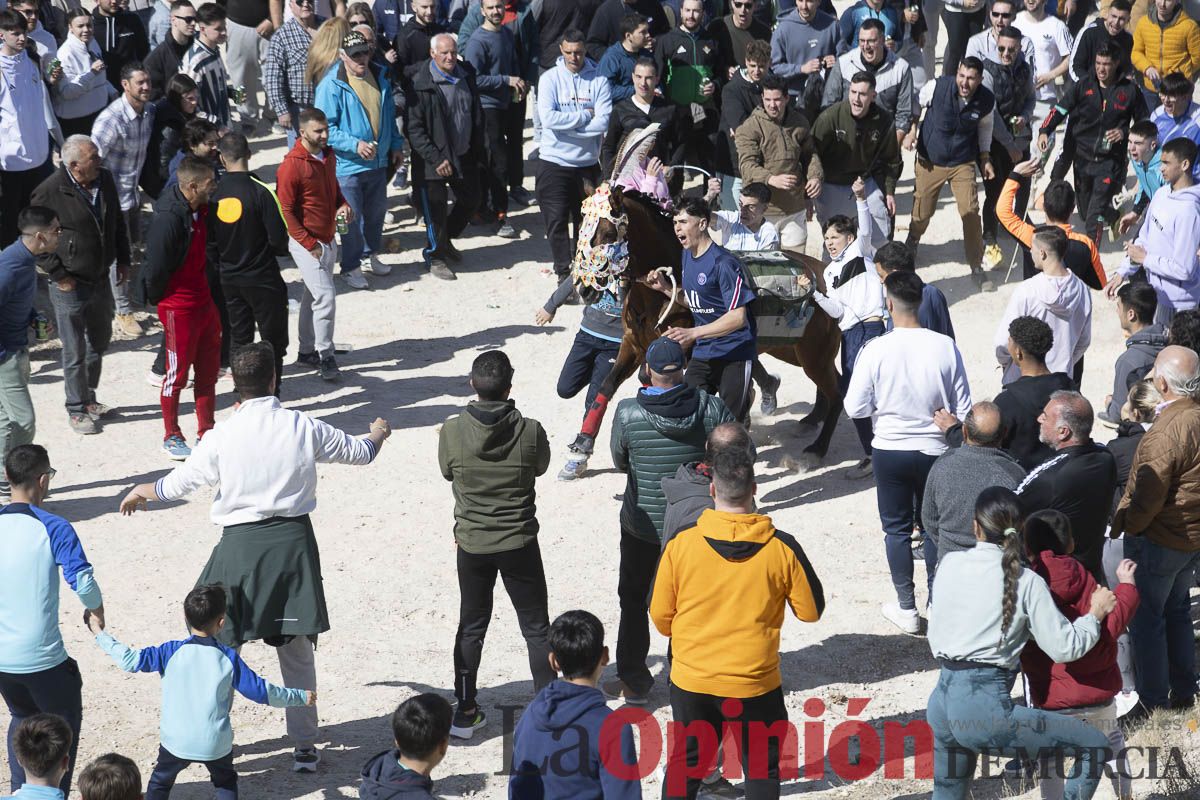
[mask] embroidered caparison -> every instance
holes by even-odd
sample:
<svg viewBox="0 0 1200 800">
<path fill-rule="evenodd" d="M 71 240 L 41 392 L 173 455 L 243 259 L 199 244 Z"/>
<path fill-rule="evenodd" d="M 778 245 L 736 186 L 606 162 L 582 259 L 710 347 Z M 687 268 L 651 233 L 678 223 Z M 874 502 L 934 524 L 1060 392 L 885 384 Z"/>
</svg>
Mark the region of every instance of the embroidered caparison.
<svg viewBox="0 0 1200 800">
<path fill-rule="evenodd" d="M 577 251 L 572 267 L 573 278 L 579 284 L 603 292 L 616 289 L 614 283 L 621 280 L 628 265 L 629 253 L 627 236 L 628 218 L 625 213 L 613 214 L 609 182 L 604 182 L 581 204 L 582 220 L 579 233 Z M 616 227 L 617 242 L 592 245 L 600 220 L 606 220 Z"/>
</svg>

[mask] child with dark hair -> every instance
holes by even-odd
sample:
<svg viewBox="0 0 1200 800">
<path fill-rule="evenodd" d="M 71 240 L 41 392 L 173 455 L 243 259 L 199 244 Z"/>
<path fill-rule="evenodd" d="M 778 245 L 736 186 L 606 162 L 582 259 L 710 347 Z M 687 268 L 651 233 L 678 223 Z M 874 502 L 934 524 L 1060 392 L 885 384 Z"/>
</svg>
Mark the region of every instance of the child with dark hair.
<svg viewBox="0 0 1200 800">
<path fill-rule="evenodd" d="M 187 639 L 171 641 L 152 648 L 130 649 L 103 630 L 103 625 L 92 616 L 87 621 L 99 645 L 126 672 L 158 672 L 162 678 L 162 707 L 159 754 L 146 791 L 147 800 L 167 799 L 179 773 L 191 763 L 204 763 L 221 800 L 232 800 L 237 797 L 237 777 L 232 758 L 233 732 L 228 718 L 234 689 L 251 701 L 278 707 L 316 705 L 316 691 L 278 687 L 263 680 L 243 662 L 236 652 L 214 638 L 225 625 L 227 605 L 225 588 L 218 585 L 203 585 L 192 590 L 184 600 L 184 615 L 191 635 Z"/>
<path fill-rule="evenodd" d="M 563 676 L 542 689 L 520 719 L 515 730 L 508 797 L 512 800 L 551 798 L 604 798 L 608 800 L 631 800 L 641 797 L 640 779 L 619 777 L 612 769 L 624 765 L 633 771 L 638 760 L 630 725 L 621 726 L 619 748 L 607 749 L 601 758 L 601 731 L 611 711 L 597 686 L 604 667 L 609 663 L 609 652 L 604 643 L 604 629 L 598 618 L 584 610 L 571 610 L 560 615 L 550 626 L 550 665 Z"/>
<path fill-rule="evenodd" d="M 433 798 L 431 774 L 447 753 L 453 713 L 451 705 L 440 695 L 426 693 L 409 698 L 398 706 L 392 717 L 392 726 L 395 748 L 376 755 L 362 768 L 359 796 L 363 800 L 396 800 Z"/>
<path fill-rule="evenodd" d="M 1098 642 L 1082 657 L 1069 663 L 1057 663 L 1033 641 L 1028 642 L 1021 654 L 1021 664 L 1028 686 L 1030 704 L 1036 708 L 1057 711 L 1088 723 L 1105 734 L 1115 760 L 1108 762 L 1117 798 L 1127 800 L 1131 797 L 1131 781 L 1122 730 L 1118 724 L 1114 698 L 1122 688 L 1122 677 L 1117 661 L 1117 639 L 1125 630 L 1140 601 L 1134 582 L 1135 562 L 1125 558 L 1117 568 L 1116 607 L 1103 621 Z M 1074 545 L 1070 519 L 1059 510 L 1042 510 L 1031 515 L 1024 526 L 1026 554 L 1031 569 L 1046 582 L 1057 607 L 1067 620 L 1074 620 L 1088 613 L 1093 593 L 1098 584 L 1085 567 L 1072 556 Z M 1063 765 L 1052 758 L 1042 758 L 1039 784 L 1043 800 L 1060 800 L 1063 796 Z"/>
<path fill-rule="evenodd" d="M 82 800 L 143 800 L 141 776 L 137 766 L 131 759 L 116 753 L 108 753 L 97 758 L 85 767 L 80 776 L 78 786 Z"/>
<path fill-rule="evenodd" d="M 10 796 L 16 800 L 53 800 L 64 796 L 59 787 L 71 764 L 73 736 L 72 729 L 65 720 L 57 715 L 43 713 L 27 717 L 11 735 L 9 752 L 24 770 L 24 783 Z"/>
</svg>

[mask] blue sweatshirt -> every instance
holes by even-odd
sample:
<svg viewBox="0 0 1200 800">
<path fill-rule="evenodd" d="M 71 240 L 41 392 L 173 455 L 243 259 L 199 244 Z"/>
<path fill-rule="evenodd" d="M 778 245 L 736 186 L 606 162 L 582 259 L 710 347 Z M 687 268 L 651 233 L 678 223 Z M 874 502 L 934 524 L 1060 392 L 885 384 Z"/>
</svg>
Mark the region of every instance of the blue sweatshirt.
<svg viewBox="0 0 1200 800">
<path fill-rule="evenodd" d="M 86 608 L 98 608 L 102 603 L 101 593 L 75 530 L 62 518 L 24 503 L 13 503 L 0 510 L 0 539 L 3 543 L 0 559 L 0 673 L 28 674 L 47 670 L 65 661 L 67 657 L 59 629 L 59 587 L 58 570 Z"/>
<path fill-rule="evenodd" d="M 184 640 L 170 641 L 153 648 L 132 649 L 122 644 L 105 631 L 95 637 L 97 642 L 121 668 L 128 672 L 158 672 L 162 678 L 162 702 L 160 726 L 160 744 L 177 758 L 193 761 L 209 761 L 222 758 L 232 751 L 233 735 L 229 718 L 233 689 L 251 701 L 276 707 L 301 706 L 307 703 L 307 693 L 301 689 L 282 688 L 266 682 L 249 668 L 233 650 L 210 637 L 192 635 Z"/>
<path fill-rule="evenodd" d="M 28 328 L 34 316 L 34 302 L 37 278 L 35 257 L 19 238 L 0 253 L 0 363 L 28 347 Z"/>
<path fill-rule="evenodd" d="M 601 731 L 605 721 L 612 712 L 607 706 L 603 694 L 596 688 L 555 680 L 540 691 L 518 722 L 514 735 L 512 765 L 508 797 L 512 800 L 641 800 L 641 788 L 639 779 L 624 780 L 617 778 L 606 769 L 600 755 Z M 636 766 L 637 756 L 631 727 L 627 724 L 620 727 L 620 747 L 606 753 L 605 759 L 619 757 L 625 765 Z"/>
<path fill-rule="evenodd" d="M 512 90 L 509 84 L 509 76 L 520 76 L 514 34 L 504 26 L 497 31 L 491 31 L 481 26 L 472 33 L 465 46 L 463 56 L 475 69 L 481 104 L 483 108 L 502 109 L 511 105 Z"/>
<path fill-rule="evenodd" d="M 0 797 L 0 800 L 9 800 L 10 797 L 14 800 L 63 800 L 64 796 L 60 789 L 53 787 L 45 787 L 28 784 L 24 784 L 15 794 Z"/>
<path fill-rule="evenodd" d="M 1138 181 L 1139 191 L 1135 203 L 1148 202 L 1164 183 L 1161 171 L 1161 147 L 1153 153 L 1148 164 L 1144 165 L 1135 159 L 1129 160 Z"/>
<path fill-rule="evenodd" d="M 603 136 L 607 130 L 612 109 L 612 101 L 608 82 L 599 72 L 593 61 L 587 60 L 579 73 L 571 73 L 564 64 L 564 60 L 560 55 L 555 67 L 547 71 L 539 80 L 537 96 L 537 107 L 542 126 L 542 135 L 539 152 L 540 159 L 565 167 L 585 167 L 597 164 Z"/>
<path fill-rule="evenodd" d="M 392 152 L 403 151 L 403 138 L 399 131 L 390 80 L 382 70 L 373 72 L 381 96 L 380 129 L 377 137 L 366 111 L 358 97 L 347 81 L 346 69 L 339 59 L 332 65 L 318 84 L 314 95 L 314 105 L 326 114 L 329 128 L 328 145 L 334 148 L 336 156 L 336 173 L 339 178 L 367 171 L 387 168 Z M 375 142 L 377 146 L 375 157 L 369 161 L 360 157 L 357 150 L 358 142 Z"/>
<path fill-rule="evenodd" d="M 609 82 L 611 99 L 614 104 L 630 97 L 634 94 L 634 88 L 632 82 L 632 72 L 637 61 L 641 57 L 653 57 L 652 53 L 644 50 L 637 53 L 629 53 L 619 41 L 608 48 L 601 58 L 598 67 L 600 74 Z"/>
</svg>

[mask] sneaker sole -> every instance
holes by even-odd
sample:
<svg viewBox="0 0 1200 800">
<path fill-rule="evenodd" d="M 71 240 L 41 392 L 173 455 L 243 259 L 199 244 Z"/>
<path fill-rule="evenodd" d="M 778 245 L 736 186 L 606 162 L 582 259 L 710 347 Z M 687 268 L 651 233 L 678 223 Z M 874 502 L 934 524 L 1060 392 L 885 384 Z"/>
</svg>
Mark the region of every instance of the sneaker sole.
<svg viewBox="0 0 1200 800">
<path fill-rule="evenodd" d="M 293 767 L 293 772 L 298 773 L 315 773 L 317 770 L 317 763 L 305 763 L 303 764 L 294 762 Z"/>
<path fill-rule="evenodd" d="M 190 454 L 185 455 L 179 454 L 173 454 L 168 451 L 164 450 L 164 452 L 170 460 L 177 461 L 186 461 Z"/>
</svg>

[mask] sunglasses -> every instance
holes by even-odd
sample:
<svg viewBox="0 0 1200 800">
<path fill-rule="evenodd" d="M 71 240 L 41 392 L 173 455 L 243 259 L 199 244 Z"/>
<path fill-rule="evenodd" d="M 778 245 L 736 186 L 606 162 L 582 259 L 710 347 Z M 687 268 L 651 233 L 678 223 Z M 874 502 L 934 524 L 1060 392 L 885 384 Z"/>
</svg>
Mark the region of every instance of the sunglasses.
<svg viewBox="0 0 1200 800">
<path fill-rule="evenodd" d="M 1002 54 L 1009 53 L 1014 53 L 1018 52 L 1019 48 L 1017 47 L 1012 47 L 998 46 L 998 52 Z"/>
<path fill-rule="evenodd" d="M 195 16 L 175 16 L 174 19 L 178 20 L 190 25 L 196 23 L 197 17 Z"/>
<path fill-rule="evenodd" d="M 991 17 L 1004 19 L 1005 18 L 1013 18 L 1013 12 L 1001 12 L 991 11 Z"/>
<path fill-rule="evenodd" d="M 736 2 L 731 3 L 733 8 L 742 9 L 746 8 L 750 8 L 753 6 L 753 2 L 742 2 L 740 3 Z"/>
<path fill-rule="evenodd" d="M 315 0 L 292 0 L 296 5 L 302 7 L 315 7 Z"/>
</svg>

